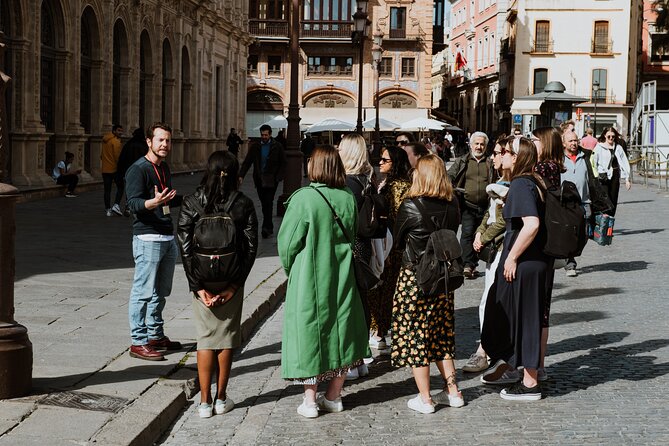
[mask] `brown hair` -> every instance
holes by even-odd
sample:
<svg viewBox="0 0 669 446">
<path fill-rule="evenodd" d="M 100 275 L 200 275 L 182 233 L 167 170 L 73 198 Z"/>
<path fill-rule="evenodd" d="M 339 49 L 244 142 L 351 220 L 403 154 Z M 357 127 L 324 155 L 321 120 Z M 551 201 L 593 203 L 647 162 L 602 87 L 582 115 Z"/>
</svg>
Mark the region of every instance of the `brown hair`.
<svg viewBox="0 0 669 446">
<path fill-rule="evenodd" d="M 558 167 L 560 173 L 565 172 L 564 163 L 564 148 L 562 140 L 562 132 L 553 127 L 541 127 L 534 130 L 532 134 L 540 140 L 543 146 L 543 149 L 538 157 L 538 162 L 545 162 L 549 161 L 555 163 Z"/>
<path fill-rule="evenodd" d="M 413 182 L 406 196 L 407 198 L 424 197 L 433 197 L 451 201 L 453 197 L 453 187 L 447 174 L 443 160 L 436 155 L 430 154 L 418 159 L 416 166 L 413 172 Z"/>
<path fill-rule="evenodd" d="M 157 122 L 148 127 L 146 133 L 146 138 L 148 139 L 152 139 L 154 135 L 155 130 L 159 128 L 167 132 L 172 133 L 172 129 L 171 128 L 168 124 L 161 122 Z"/>
<path fill-rule="evenodd" d="M 511 152 L 517 156 L 513 166 L 510 177 L 511 181 L 517 177 L 530 175 L 535 176 L 534 169 L 538 159 L 536 146 L 534 144 L 530 139 L 520 136 L 517 151 L 513 147 L 513 142 L 508 143 L 511 147 Z"/>
<path fill-rule="evenodd" d="M 311 155 L 308 169 L 309 179 L 313 182 L 323 183 L 329 187 L 336 188 L 343 188 L 346 184 L 345 180 L 346 176 L 343 164 L 337 150 L 332 145 L 322 145 L 315 148 Z"/>
</svg>

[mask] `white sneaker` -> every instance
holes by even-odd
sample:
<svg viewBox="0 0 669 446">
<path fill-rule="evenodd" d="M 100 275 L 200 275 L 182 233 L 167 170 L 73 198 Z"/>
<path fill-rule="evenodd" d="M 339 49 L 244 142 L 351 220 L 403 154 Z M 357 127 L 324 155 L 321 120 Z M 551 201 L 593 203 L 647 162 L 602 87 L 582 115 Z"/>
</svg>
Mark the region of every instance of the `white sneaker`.
<svg viewBox="0 0 669 446">
<path fill-rule="evenodd" d="M 367 367 L 367 365 L 363 363 L 363 364 L 357 367 L 357 369 L 359 377 L 364 377 L 369 375 L 368 365 Z"/>
<path fill-rule="evenodd" d="M 375 336 L 371 335 L 369 339 L 369 343 L 370 347 L 381 350 L 388 348 L 384 338 L 382 336 L 381 338 L 377 340 Z"/>
<path fill-rule="evenodd" d="M 411 409 L 424 414 L 429 414 L 435 412 L 434 403 L 425 403 L 419 393 L 415 398 L 410 399 L 407 403 L 407 406 Z"/>
<path fill-rule="evenodd" d="M 326 398 L 324 393 L 320 393 L 317 397 L 316 402 L 319 409 L 326 412 L 335 413 L 341 412 L 344 410 L 342 401 L 341 397 L 331 401 Z"/>
<path fill-rule="evenodd" d="M 463 372 L 473 373 L 482 371 L 488 368 L 488 361 L 485 355 L 480 355 L 474 352 L 470 357 L 466 363 L 462 368 Z"/>
<path fill-rule="evenodd" d="M 455 408 L 463 407 L 465 404 L 464 398 L 460 392 L 456 395 L 453 395 L 448 392 L 448 390 L 443 390 L 437 394 L 433 397 L 433 401 L 439 404 L 443 404 Z"/>
<path fill-rule="evenodd" d="M 112 208 L 111 209 L 112 212 L 120 216 L 123 216 L 123 213 L 120 208 L 118 204 L 114 204 Z"/>
<path fill-rule="evenodd" d="M 112 215 L 112 210 L 110 209 L 106 209 L 106 215 L 107 217 L 111 217 Z"/>
<path fill-rule="evenodd" d="M 348 381 L 359 379 L 360 375 L 357 367 L 353 368 L 352 368 L 347 372 L 345 380 Z"/>
<path fill-rule="evenodd" d="M 308 404 L 304 398 L 302 404 L 297 407 L 297 413 L 307 418 L 314 418 L 318 417 L 318 404 Z"/>
<path fill-rule="evenodd" d="M 208 418 L 212 417 L 213 413 L 213 409 L 212 404 L 205 403 L 201 403 L 198 407 L 198 413 L 200 418 Z"/>
<path fill-rule="evenodd" d="M 577 277 L 578 274 L 576 270 L 574 269 L 569 269 L 571 270 L 566 270 L 566 276 L 569 277 Z"/>
<path fill-rule="evenodd" d="M 214 407 L 214 414 L 219 415 L 220 415 L 224 414 L 230 411 L 234 408 L 234 403 L 229 397 L 225 400 L 216 399 Z"/>
</svg>

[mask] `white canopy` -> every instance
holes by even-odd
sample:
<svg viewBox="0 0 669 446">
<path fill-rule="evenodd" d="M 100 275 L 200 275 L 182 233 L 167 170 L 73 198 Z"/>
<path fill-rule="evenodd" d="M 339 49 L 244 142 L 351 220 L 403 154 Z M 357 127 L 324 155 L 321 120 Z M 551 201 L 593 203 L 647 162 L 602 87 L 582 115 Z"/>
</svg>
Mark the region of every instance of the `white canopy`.
<svg viewBox="0 0 669 446">
<path fill-rule="evenodd" d="M 510 110 L 511 114 L 524 115 L 541 115 L 540 107 L 544 100 L 542 99 L 514 99 Z"/>
<path fill-rule="evenodd" d="M 392 121 L 383 118 L 379 118 L 379 125 L 380 131 L 392 131 L 396 129 L 400 128 L 400 125 Z M 374 117 L 363 122 L 363 128 L 366 130 L 375 130 L 376 120 Z"/>
<path fill-rule="evenodd" d="M 433 119 L 427 118 L 416 118 L 406 122 L 401 125 L 400 130 L 409 131 L 441 130 L 443 130 L 447 123 Z"/>
<path fill-rule="evenodd" d="M 327 118 L 313 124 L 307 128 L 307 132 L 311 133 L 315 133 L 325 131 L 351 131 L 355 129 L 355 124 L 340 120 L 332 118 Z"/>
</svg>

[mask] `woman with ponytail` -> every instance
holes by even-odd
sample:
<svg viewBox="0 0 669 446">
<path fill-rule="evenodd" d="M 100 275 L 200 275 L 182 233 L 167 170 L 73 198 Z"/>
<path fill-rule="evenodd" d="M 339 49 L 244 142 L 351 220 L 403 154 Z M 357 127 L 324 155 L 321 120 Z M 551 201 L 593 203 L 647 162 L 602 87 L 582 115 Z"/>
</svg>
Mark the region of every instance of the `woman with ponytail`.
<svg viewBox="0 0 669 446">
<path fill-rule="evenodd" d="M 257 249 L 257 219 L 253 202 L 238 190 L 239 166 L 237 158 L 229 152 L 217 151 L 210 155 L 206 172 L 196 192 L 184 198 L 178 222 L 177 234 L 182 256 L 182 262 L 193 298 L 193 309 L 197 335 L 197 357 L 198 375 L 201 391 L 201 403 L 198 409 L 200 417 L 208 418 L 215 414 L 224 414 L 235 406 L 227 394 L 226 389 L 231 367 L 233 349 L 241 344 L 240 326 L 243 296 L 243 286 L 255 260 Z M 217 396 L 212 405 L 211 380 L 217 364 L 218 365 Z"/>
</svg>

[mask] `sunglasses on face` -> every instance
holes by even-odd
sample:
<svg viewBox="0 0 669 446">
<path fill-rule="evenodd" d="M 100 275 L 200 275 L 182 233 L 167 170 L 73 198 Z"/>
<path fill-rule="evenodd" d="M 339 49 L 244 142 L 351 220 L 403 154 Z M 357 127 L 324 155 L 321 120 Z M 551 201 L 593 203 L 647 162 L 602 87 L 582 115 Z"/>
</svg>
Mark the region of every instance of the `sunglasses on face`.
<svg viewBox="0 0 669 446">
<path fill-rule="evenodd" d="M 614 139 L 615 137 L 615 135 L 606 135 L 606 139 Z"/>
<path fill-rule="evenodd" d="M 380 158 L 379 164 L 383 164 L 392 162 L 393 161 L 389 158 L 382 158 L 384 157 Z"/>
<path fill-rule="evenodd" d="M 402 145 L 406 145 L 410 142 L 407 140 L 400 140 L 396 141 L 398 144 L 404 146 Z"/>
</svg>

